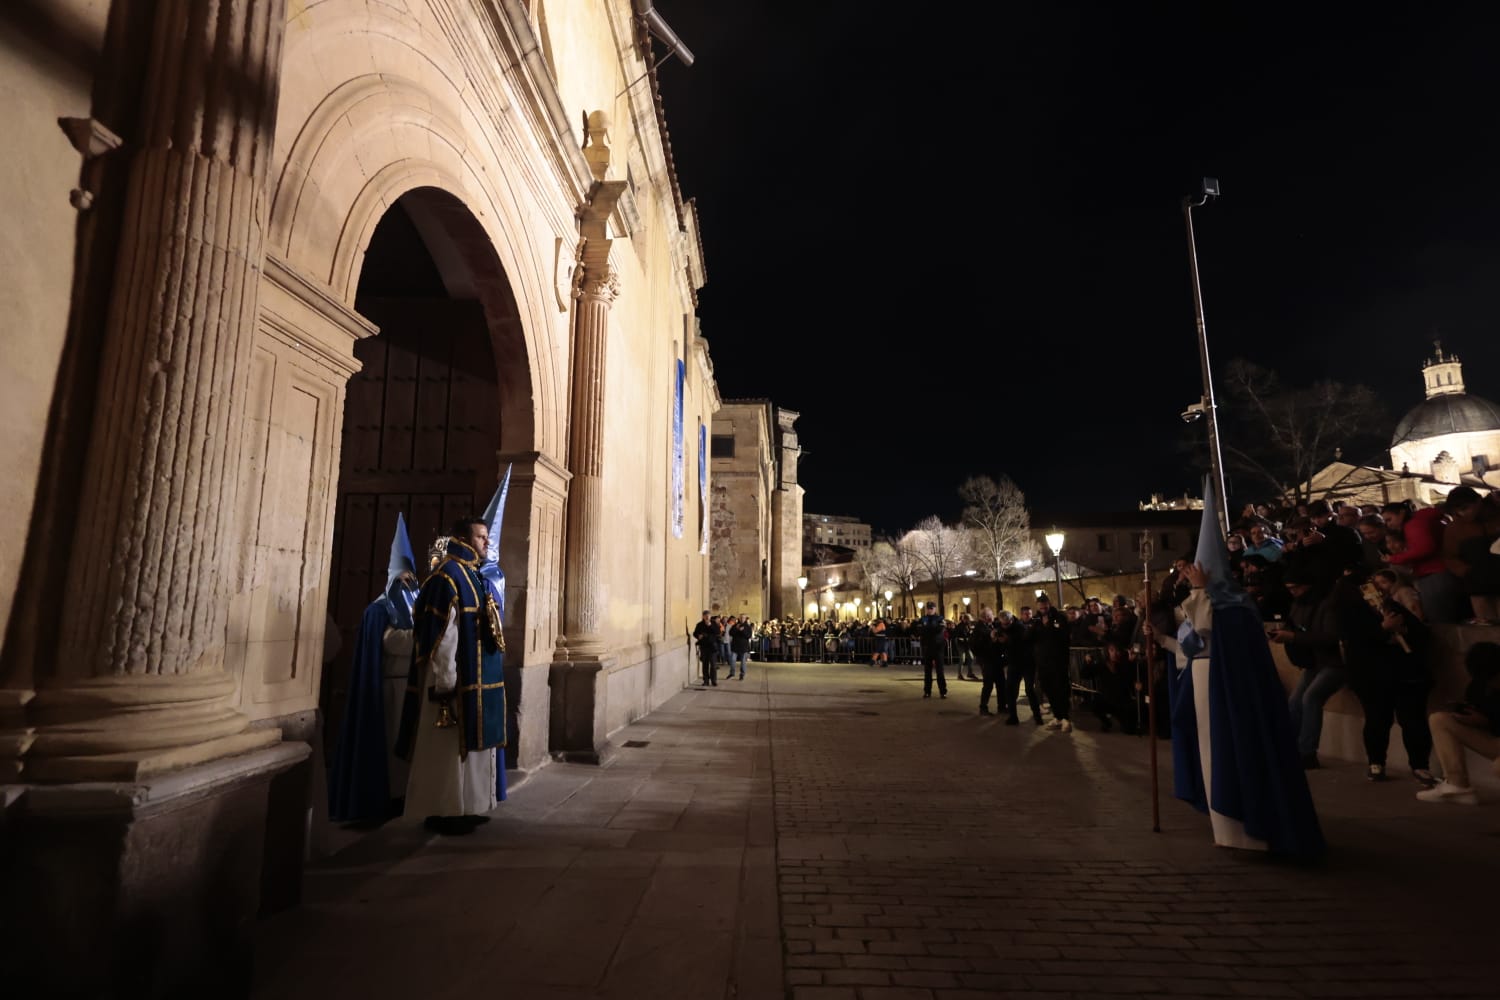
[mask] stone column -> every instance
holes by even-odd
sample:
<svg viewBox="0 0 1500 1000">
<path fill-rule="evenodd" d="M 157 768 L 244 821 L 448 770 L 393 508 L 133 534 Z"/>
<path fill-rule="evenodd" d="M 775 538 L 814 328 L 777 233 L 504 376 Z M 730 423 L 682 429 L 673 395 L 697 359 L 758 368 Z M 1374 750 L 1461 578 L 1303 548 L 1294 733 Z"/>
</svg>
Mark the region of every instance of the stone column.
<svg viewBox="0 0 1500 1000">
<path fill-rule="evenodd" d="M 255 329 L 286 0 L 161 0 L 155 5 L 152 44 L 137 130 L 125 148 L 133 153 L 85 482 L 72 552 L 66 618 L 54 677 L 41 678 L 27 714 L 33 729 L 22 747 L 21 780 L 128 780 L 275 742 L 276 732 L 246 733 L 246 720 L 229 706 L 235 683 L 222 669 L 246 371 Z"/>
<path fill-rule="evenodd" d="M 607 595 L 602 576 L 603 504 L 603 452 L 606 355 L 610 309 L 619 293 L 619 277 L 609 266 L 608 220 L 626 185 L 619 181 L 595 181 L 588 202 L 580 211 L 581 244 L 579 269 L 575 279 L 575 308 L 571 384 L 569 471 L 572 475 L 567 504 L 562 631 L 551 679 L 553 705 L 550 742 L 553 750 L 574 759 L 597 761 L 604 741 L 607 690 L 605 674 L 612 662 L 602 633 Z"/>
</svg>

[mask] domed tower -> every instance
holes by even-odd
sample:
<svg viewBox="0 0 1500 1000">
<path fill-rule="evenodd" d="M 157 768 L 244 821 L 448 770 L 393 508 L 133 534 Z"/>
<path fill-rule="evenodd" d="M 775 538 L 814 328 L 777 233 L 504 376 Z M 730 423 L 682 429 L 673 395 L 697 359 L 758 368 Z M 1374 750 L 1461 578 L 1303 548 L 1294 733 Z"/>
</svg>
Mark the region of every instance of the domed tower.
<svg viewBox="0 0 1500 1000">
<path fill-rule="evenodd" d="M 1443 482 L 1458 483 L 1466 475 L 1483 476 L 1486 471 L 1500 467 L 1500 407 L 1485 399 L 1468 394 L 1465 390 L 1460 359 L 1455 354 L 1443 352 L 1440 342 L 1435 342 L 1435 354 L 1422 365 L 1426 399 L 1403 417 L 1396 427 L 1391 446 L 1392 466 L 1421 475 L 1430 475 Z"/>
</svg>

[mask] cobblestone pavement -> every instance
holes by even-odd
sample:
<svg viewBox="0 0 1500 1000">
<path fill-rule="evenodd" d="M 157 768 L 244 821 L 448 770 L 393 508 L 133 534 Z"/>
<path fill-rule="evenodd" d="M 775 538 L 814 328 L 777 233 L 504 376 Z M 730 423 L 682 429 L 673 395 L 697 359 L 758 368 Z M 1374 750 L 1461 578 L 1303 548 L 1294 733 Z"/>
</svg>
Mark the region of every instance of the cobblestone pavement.
<svg viewBox="0 0 1500 1000">
<path fill-rule="evenodd" d="M 922 700 L 920 677 L 905 667 L 756 664 L 748 680 L 684 693 L 615 737 L 619 748 L 602 767 L 550 765 L 520 787 L 487 825 L 468 838 L 438 839 L 393 823 L 309 872 L 306 904 L 260 927 L 257 996 L 505 996 L 524 998 L 786 998 L 797 1000 L 947 1000 L 1031 996 L 1492 997 L 1500 994 L 1493 904 L 1500 885 L 1500 804 L 1473 808 L 1417 803 L 1410 779 L 1370 785 L 1354 764 L 1323 769 L 1310 777 L 1332 853 L 1325 864 L 1303 867 L 1213 847 L 1205 818 L 1170 797 L 1169 746 L 1161 743 L 1161 833 L 1152 833 L 1147 739 L 1099 732 L 1085 718 L 1070 736 L 977 716 L 977 683 L 952 682 L 949 699 Z"/>
</svg>

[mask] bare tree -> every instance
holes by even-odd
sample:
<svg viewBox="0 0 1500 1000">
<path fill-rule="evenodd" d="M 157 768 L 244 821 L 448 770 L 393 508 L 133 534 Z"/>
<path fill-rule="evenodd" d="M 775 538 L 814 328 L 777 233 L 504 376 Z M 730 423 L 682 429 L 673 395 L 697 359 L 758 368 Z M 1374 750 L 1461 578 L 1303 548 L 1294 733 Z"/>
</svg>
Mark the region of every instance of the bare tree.
<svg viewBox="0 0 1500 1000">
<path fill-rule="evenodd" d="M 959 488 L 959 495 L 965 504 L 961 520 L 970 533 L 970 544 L 981 578 L 994 583 L 996 610 L 1003 606 L 1002 587 L 1004 580 L 1016 574 L 1017 563 L 1041 564 L 1041 552 L 1030 532 L 1029 513 L 1026 507 L 1024 494 L 1009 476 L 1002 476 L 998 482 L 986 476 L 970 477 Z"/>
<path fill-rule="evenodd" d="M 962 570 L 972 557 L 969 535 L 966 531 L 945 525 L 938 516 L 929 516 L 921 521 L 907 536 L 913 556 L 922 571 L 934 581 L 940 612 L 945 608 L 945 583 L 947 578 Z"/>
<path fill-rule="evenodd" d="M 877 580 L 883 585 L 889 585 L 901 593 L 903 610 L 921 572 L 921 568 L 908 536 L 883 536 L 875 541 L 871 548 L 872 578 Z"/>
<path fill-rule="evenodd" d="M 1239 358 L 1227 365 L 1223 382 L 1226 405 L 1220 408 L 1230 425 L 1221 442 L 1227 464 L 1264 484 L 1292 502 L 1306 501 L 1313 475 L 1333 460 L 1336 451 L 1355 456 L 1371 455 L 1371 462 L 1384 451 L 1384 442 L 1389 440 L 1386 415 L 1375 392 L 1370 387 L 1323 380 L 1304 387 L 1284 387 L 1276 373 Z"/>
</svg>

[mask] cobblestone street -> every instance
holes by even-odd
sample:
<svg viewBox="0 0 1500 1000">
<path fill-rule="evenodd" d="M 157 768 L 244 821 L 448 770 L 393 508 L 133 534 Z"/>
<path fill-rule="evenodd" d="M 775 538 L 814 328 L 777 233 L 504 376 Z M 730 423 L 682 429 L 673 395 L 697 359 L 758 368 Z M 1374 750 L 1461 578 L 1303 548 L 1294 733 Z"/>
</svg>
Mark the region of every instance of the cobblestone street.
<svg viewBox="0 0 1500 1000">
<path fill-rule="evenodd" d="M 500 995 L 527 998 L 794 998 L 798 1000 L 914 1000 L 1028 996 L 1493 997 L 1500 968 L 1493 946 L 1493 896 L 1500 879 L 1500 810 L 1419 804 L 1408 776 L 1370 785 L 1358 765 L 1338 765 L 1310 774 L 1331 854 L 1325 865 L 1303 868 L 1213 847 L 1206 819 L 1170 797 L 1169 744 L 1161 743 L 1162 833 L 1152 834 L 1147 739 L 1100 732 L 1087 716 L 1071 736 L 977 715 L 978 683 L 952 681 L 949 699 L 922 700 L 920 676 L 909 667 L 753 664 L 749 679 L 684 693 L 615 737 L 616 750 L 602 767 L 553 764 L 529 779 L 475 835 L 448 840 L 393 823 L 308 871 L 305 905 L 261 925 L 257 993 L 266 997 Z"/>
</svg>

